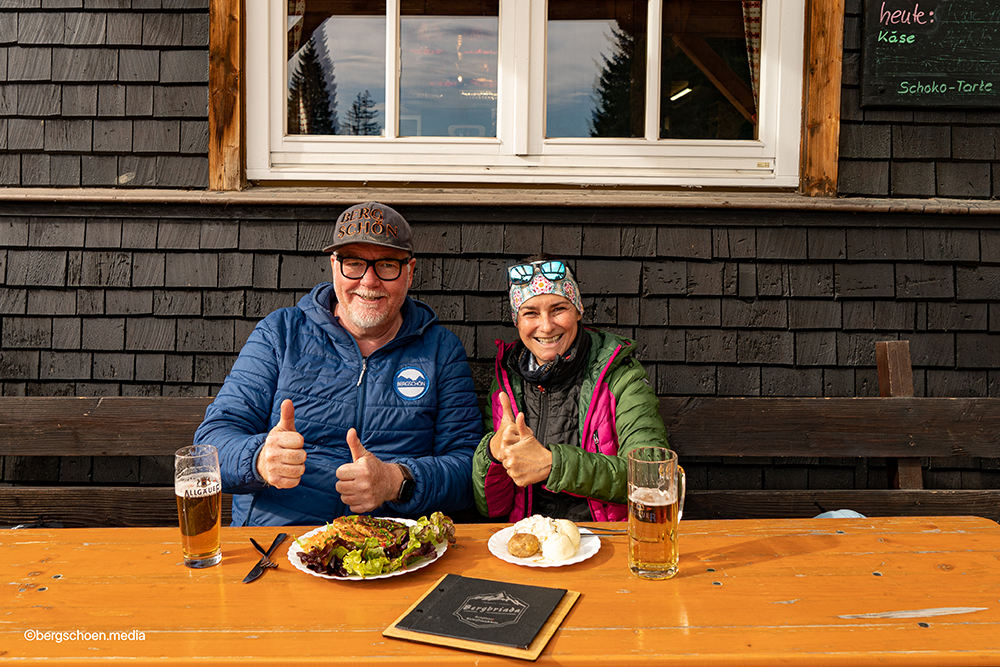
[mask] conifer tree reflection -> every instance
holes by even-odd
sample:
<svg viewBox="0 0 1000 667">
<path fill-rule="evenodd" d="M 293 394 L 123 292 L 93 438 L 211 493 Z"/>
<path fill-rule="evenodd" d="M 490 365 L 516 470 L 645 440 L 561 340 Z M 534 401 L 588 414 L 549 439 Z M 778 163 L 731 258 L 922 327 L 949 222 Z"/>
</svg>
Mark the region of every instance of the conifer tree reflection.
<svg viewBox="0 0 1000 667">
<path fill-rule="evenodd" d="M 644 70 L 637 74 L 633 72 L 635 48 L 645 48 L 644 40 L 638 40 L 622 28 L 612 27 L 613 50 L 610 58 L 602 53 L 603 66 L 593 93 L 594 106 L 588 124 L 591 137 L 634 137 L 643 135 L 643 113 L 645 94 Z"/>
<path fill-rule="evenodd" d="M 377 113 L 374 102 L 369 91 L 365 89 L 364 93 L 358 93 L 347 114 L 347 118 L 343 129 L 345 134 L 369 136 L 379 135 L 381 131 L 381 125 L 376 121 Z"/>
<path fill-rule="evenodd" d="M 314 41 L 310 39 L 302 51 L 298 65 L 291 79 L 288 100 L 288 134 L 334 135 L 338 133 L 339 125 L 336 96 L 337 85 L 331 75 L 331 86 L 327 86 L 325 72 L 316 51 Z"/>
</svg>

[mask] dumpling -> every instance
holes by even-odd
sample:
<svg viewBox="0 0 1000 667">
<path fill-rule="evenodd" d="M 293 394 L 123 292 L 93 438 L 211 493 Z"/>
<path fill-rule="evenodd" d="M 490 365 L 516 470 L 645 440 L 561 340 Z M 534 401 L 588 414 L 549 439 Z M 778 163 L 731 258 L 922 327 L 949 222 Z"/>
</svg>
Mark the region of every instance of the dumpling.
<svg viewBox="0 0 1000 667">
<path fill-rule="evenodd" d="M 536 536 L 530 533 L 515 533 L 508 542 L 508 550 L 511 555 L 520 558 L 526 558 L 534 555 L 540 550 L 540 542 Z"/>
<path fill-rule="evenodd" d="M 567 560 L 575 555 L 576 549 L 567 535 L 558 532 L 550 535 L 542 541 L 542 554 L 545 559 L 551 561 L 556 561 Z"/>
<path fill-rule="evenodd" d="M 576 524 L 568 519 L 556 519 L 554 522 L 557 530 L 569 538 L 573 546 L 574 552 L 579 548 L 580 542 L 580 533 Z"/>
</svg>

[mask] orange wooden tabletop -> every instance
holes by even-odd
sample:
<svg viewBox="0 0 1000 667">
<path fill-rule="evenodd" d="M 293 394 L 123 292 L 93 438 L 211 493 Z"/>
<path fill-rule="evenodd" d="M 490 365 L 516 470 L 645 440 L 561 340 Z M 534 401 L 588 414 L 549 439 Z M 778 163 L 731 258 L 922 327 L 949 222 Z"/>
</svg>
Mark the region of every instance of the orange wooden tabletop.
<svg viewBox="0 0 1000 667">
<path fill-rule="evenodd" d="M 182 566 L 177 529 L 164 528 L 16 530 L 0 531 L 0 661 L 91 664 L 98 659 L 117 659 L 130 665 L 172 662 L 365 665 L 375 660 L 398 660 L 407 665 L 517 664 L 514 659 L 386 638 L 380 633 L 446 573 L 574 590 L 582 594 L 537 661 L 549 665 L 825 665 L 1000 665 L 1000 525 L 977 517 L 910 518 L 710 521 L 681 522 L 681 574 L 669 581 L 641 581 L 627 572 L 626 536 L 601 537 L 601 550 L 587 561 L 559 568 L 530 568 L 505 563 L 489 553 L 485 541 L 504 524 L 458 525 L 458 542 L 433 564 L 402 576 L 363 582 L 329 581 L 292 569 L 281 546 L 279 567 L 252 584 L 240 583 L 258 557 L 247 538 L 266 544 L 280 531 L 274 528 L 224 528 L 222 565 L 196 571 Z"/>
</svg>

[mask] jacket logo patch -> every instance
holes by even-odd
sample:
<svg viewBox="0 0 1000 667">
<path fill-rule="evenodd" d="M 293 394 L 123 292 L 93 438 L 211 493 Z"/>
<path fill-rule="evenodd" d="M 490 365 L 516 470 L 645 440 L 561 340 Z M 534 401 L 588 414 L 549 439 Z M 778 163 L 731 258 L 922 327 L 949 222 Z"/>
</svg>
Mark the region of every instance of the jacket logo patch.
<svg viewBox="0 0 1000 667">
<path fill-rule="evenodd" d="M 416 400 L 420 398 L 427 392 L 429 385 L 428 379 L 424 372 L 419 369 L 411 367 L 407 367 L 398 371 L 394 379 L 394 388 L 396 393 L 405 400 Z"/>
</svg>

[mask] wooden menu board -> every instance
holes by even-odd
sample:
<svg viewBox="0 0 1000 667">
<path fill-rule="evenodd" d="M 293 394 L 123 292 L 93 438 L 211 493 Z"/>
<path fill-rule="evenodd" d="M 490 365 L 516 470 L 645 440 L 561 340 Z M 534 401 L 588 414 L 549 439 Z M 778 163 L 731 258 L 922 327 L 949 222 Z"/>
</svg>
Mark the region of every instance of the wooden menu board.
<svg viewBox="0 0 1000 667">
<path fill-rule="evenodd" d="M 400 617 L 383 631 L 383 636 L 535 661 L 581 594 L 573 591 L 465 577 L 447 573 Z"/>
<path fill-rule="evenodd" d="M 986 0 L 864 0 L 863 47 L 862 106 L 953 107 L 1000 107 L 1000 3 Z"/>
</svg>

